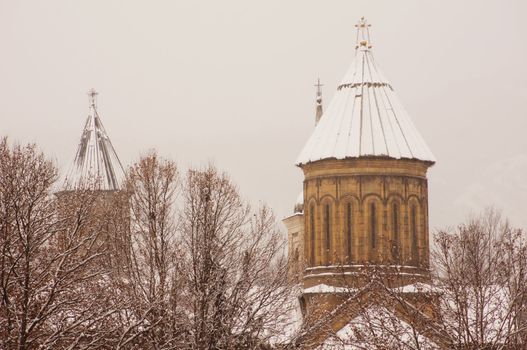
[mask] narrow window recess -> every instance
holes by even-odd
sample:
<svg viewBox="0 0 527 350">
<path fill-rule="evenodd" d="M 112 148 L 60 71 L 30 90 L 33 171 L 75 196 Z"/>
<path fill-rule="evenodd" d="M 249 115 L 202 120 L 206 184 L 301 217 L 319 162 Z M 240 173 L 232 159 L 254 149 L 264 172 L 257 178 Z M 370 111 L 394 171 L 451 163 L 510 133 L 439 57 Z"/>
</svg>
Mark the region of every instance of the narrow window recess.
<svg viewBox="0 0 527 350">
<path fill-rule="evenodd" d="M 371 203 L 370 210 L 370 220 L 371 242 L 371 246 L 374 250 L 376 246 L 377 223 L 376 212 L 376 207 L 375 203 Z"/>
</svg>

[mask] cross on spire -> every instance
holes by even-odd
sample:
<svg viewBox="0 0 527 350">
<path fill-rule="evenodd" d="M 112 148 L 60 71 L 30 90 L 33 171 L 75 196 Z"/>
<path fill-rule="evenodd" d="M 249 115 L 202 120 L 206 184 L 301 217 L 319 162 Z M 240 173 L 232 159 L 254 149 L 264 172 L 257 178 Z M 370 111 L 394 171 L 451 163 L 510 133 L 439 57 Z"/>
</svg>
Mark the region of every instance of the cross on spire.
<svg viewBox="0 0 527 350">
<path fill-rule="evenodd" d="M 322 103 L 322 92 L 321 88 L 323 85 L 320 81 L 320 77 L 319 79 L 318 77 L 317 82 L 314 86 L 316 87 L 316 107 L 315 126 L 319 121 L 322 116 L 323 112 Z"/>
<path fill-rule="evenodd" d="M 357 28 L 356 43 L 356 49 L 363 47 L 367 49 L 368 49 L 372 48 L 370 38 L 369 27 L 371 26 L 363 16 L 355 26 Z"/>
<path fill-rule="evenodd" d="M 317 88 L 316 93 L 317 103 L 319 103 L 320 104 L 322 100 L 322 92 L 321 87 L 324 86 L 320 81 L 320 77 L 319 79 L 318 77 L 317 82 L 314 86 Z"/>
<path fill-rule="evenodd" d="M 93 88 L 88 91 L 89 101 L 89 106 L 95 108 L 96 106 L 96 98 L 98 94 L 95 89 L 94 90 Z"/>
</svg>

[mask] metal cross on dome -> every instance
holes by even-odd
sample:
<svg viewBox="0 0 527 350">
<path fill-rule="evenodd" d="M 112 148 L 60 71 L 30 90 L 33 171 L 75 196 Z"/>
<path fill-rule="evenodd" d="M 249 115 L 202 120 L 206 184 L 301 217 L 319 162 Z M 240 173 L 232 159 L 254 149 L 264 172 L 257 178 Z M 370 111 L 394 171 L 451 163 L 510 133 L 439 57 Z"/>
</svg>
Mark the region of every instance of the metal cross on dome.
<svg viewBox="0 0 527 350">
<path fill-rule="evenodd" d="M 371 26 L 364 17 L 361 17 L 359 21 L 355 26 L 357 28 L 356 45 L 356 50 L 360 47 L 364 47 L 368 49 L 372 47 L 370 43 L 370 38 L 369 27 Z"/>
</svg>

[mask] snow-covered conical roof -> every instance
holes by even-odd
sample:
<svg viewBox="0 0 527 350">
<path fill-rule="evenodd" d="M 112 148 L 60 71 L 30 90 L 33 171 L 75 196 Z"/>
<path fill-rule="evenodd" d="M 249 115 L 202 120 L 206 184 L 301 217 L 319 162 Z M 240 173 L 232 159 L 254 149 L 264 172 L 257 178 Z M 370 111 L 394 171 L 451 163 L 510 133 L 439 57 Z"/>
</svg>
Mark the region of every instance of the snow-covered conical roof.
<svg viewBox="0 0 527 350">
<path fill-rule="evenodd" d="M 434 156 L 413 124 L 387 79 L 383 75 L 373 57 L 369 37 L 369 24 L 362 18 L 358 24 L 356 55 L 354 60 L 338 87 L 333 98 L 297 159 L 296 164 L 300 165 L 324 159 L 340 159 L 373 156 L 379 156 L 399 159 L 404 158 L 435 162 Z"/>
<path fill-rule="evenodd" d="M 85 124 L 74 160 L 65 178 L 64 186 L 64 190 L 75 190 L 83 188 L 94 185 L 98 190 L 119 190 L 125 177 L 123 168 L 115 150 L 106 132 L 98 114 L 95 101 L 97 93 L 93 90 L 89 91 L 90 101 L 90 105 L 89 114 Z"/>
</svg>

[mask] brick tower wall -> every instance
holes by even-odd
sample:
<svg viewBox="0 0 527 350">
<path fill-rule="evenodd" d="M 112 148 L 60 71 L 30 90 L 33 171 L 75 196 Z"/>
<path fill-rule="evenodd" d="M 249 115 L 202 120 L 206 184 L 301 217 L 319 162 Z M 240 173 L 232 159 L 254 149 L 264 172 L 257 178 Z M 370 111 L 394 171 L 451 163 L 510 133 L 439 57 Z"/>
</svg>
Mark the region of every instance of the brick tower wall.
<svg viewBox="0 0 527 350">
<path fill-rule="evenodd" d="M 322 283 L 330 285 L 354 284 L 358 287 L 365 283 L 359 278 L 353 278 L 357 271 L 364 270 L 365 265 L 384 266 L 395 269 L 399 277 L 392 281 L 395 286 L 428 279 L 429 273 L 428 191 L 426 173 L 431 163 L 417 160 L 406 160 L 374 157 L 340 160 L 324 160 L 301 165 L 305 175 L 304 186 L 304 262 L 306 267 L 303 278 L 305 288 Z M 336 274 L 351 276 L 345 281 L 334 278 Z M 409 276 L 402 280 L 399 276 Z"/>
</svg>

